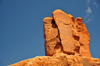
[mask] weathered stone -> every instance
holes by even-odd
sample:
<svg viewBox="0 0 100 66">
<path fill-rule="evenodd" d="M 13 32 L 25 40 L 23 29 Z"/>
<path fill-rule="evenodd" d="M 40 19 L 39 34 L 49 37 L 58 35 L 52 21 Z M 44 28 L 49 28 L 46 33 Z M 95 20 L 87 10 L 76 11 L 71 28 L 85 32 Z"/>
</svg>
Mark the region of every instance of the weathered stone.
<svg viewBox="0 0 100 66">
<path fill-rule="evenodd" d="M 84 56 L 82 57 L 74 55 L 69 55 L 62 53 L 56 53 L 58 54 L 54 54 L 53 56 L 40 56 L 33 58 L 21 61 L 17 63 L 10 65 L 8 66 L 100 66 L 100 59 L 86 57 Z"/>
<path fill-rule="evenodd" d="M 90 50 L 89 52 L 89 47 L 90 37 L 85 25 L 82 21 L 82 18 L 78 17 L 80 18 L 76 18 L 75 20 L 75 24 L 78 35 L 79 33 L 80 40 L 79 38 L 80 49 L 79 53 L 82 57 L 83 56 L 91 57 Z"/>
<path fill-rule="evenodd" d="M 45 49 L 46 55 L 48 55 L 49 56 L 54 54 L 57 53 L 58 49 L 61 52 L 71 55 L 77 55 L 91 57 L 91 55 L 89 49 L 89 45 L 90 37 L 85 25 L 82 21 L 82 18 L 79 17 L 75 19 L 74 18 L 72 15 L 64 13 L 64 12 L 58 9 L 56 10 L 52 13 L 53 17 L 50 17 L 44 18 L 43 22 L 44 24 L 44 31 L 45 45 Z M 55 51 L 55 48 L 57 46 L 59 47 L 57 47 Z M 52 26 L 54 25 L 55 27 Z"/>
<path fill-rule="evenodd" d="M 8 66 L 100 66 L 100 59 L 96 58 L 92 58 L 90 53 L 89 48 L 90 37 L 85 25 L 82 20 L 83 19 L 79 17 L 75 19 L 74 18 L 72 15 L 64 13 L 64 12 L 60 10 L 56 10 L 52 13 L 53 17 L 47 17 L 43 19 L 44 29 L 45 46 L 45 50 L 46 56 L 40 56 L 33 58 L 21 61 L 17 63 L 10 65 Z"/>
<path fill-rule="evenodd" d="M 56 24 L 57 24 L 60 35 L 61 43 L 63 48 L 63 52 L 67 53 L 68 54 L 75 54 L 74 49 L 75 49 L 75 45 L 73 43 L 72 38 L 73 38 L 72 34 L 72 30 L 73 26 L 72 27 L 73 23 L 72 17 L 73 19 L 73 17 L 68 15 L 62 11 L 60 10 L 55 10 L 53 13 L 53 17 Z"/>
<path fill-rule="evenodd" d="M 43 19 L 44 28 L 44 32 L 45 44 L 45 50 L 46 56 L 51 56 L 56 53 L 61 51 L 61 48 L 60 43 L 58 30 L 56 25 L 52 17 L 47 17 Z"/>
</svg>

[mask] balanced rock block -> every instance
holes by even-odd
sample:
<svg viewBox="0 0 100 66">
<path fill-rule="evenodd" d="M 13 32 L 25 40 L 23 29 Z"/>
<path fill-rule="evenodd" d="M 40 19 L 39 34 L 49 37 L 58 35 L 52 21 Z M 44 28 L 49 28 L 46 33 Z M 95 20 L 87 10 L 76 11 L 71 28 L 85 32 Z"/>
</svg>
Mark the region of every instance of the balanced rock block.
<svg viewBox="0 0 100 66">
<path fill-rule="evenodd" d="M 47 17 L 43 19 L 44 29 L 45 46 L 45 52 L 46 56 L 52 56 L 57 53 L 64 53 L 70 55 L 77 55 L 82 56 L 91 57 L 90 50 L 89 52 L 89 47 L 90 37 L 85 25 L 82 20 L 83 19 L 79 17 L 75 19 L 74 18 L 72 15 L 68 14 L 67 14 L 64 12 L 58 9 L 56 10 L 52 13 L 52 17 Z"/>
</svg>

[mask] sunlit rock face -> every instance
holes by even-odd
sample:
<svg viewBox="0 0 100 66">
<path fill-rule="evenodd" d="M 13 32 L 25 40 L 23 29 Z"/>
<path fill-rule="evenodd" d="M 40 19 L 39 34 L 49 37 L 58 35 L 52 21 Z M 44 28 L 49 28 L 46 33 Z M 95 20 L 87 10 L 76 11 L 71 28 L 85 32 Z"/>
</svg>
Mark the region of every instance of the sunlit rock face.
<svg viewBox="0 0 100 66">
<path fill-rule="evenodd" d="M 82 57 L 75 55 L 69 55 L 62 53 L 57 53 L 52 56 L 40 56 L 33 58 L 27 59 L 14 64 L 8 66 L 100 66 L 100 59 L 95 58 L 91 58 L 83 56 Z"/>
<path fill-rule="evenodd" d="M 83 19 L 79 17 L 75 19 L 74 18 L 72 15 L 68 14 L 67 14 L 64 12 L 58 9 L 56 10 L 52 13 L 52 17 L 47 17 L 43 19 L 44 29 L 45 46 L 45 52 L 47 56 L 51 56 L 55 54 L 56 53 L 62 52 L 67 54 L 70 55 L 77 55 L 82 56 L 91 57 L 90 50 L 89 52 L 89 47 L 90 37 L 85 25 L 82 20 Z"/>
<path fill-rule="evenodd" d="M 79 17 L 75 19 L 74 18 L 72 15 L 64 13 L 64 12 L 58 9 L 56 10 L 52 13 L 52 17 L 47 17 L 43 19 L 44 30 L 45 46 L 45 52 L 46 56 L 37 56 L 37 57 L 24 60 L 21 61 L 17 63 L 10 65 L 8 66 L 100 66 L 100 59 L 96 58 L 92 58 L 90 53 L 89 48 L 90 37 L 85 25 L 82 21 L 82 18 Z"/>
</svg>

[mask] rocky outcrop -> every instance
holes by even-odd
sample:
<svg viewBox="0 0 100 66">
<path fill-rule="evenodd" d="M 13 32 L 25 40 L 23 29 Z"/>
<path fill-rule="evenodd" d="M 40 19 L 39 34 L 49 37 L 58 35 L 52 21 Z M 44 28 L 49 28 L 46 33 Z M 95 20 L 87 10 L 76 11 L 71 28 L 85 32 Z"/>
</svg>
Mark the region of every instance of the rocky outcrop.
<svg viewBox="0 0 100 66">
<path fill-rule="evenodd" d="M 58 50 L 61 51 L 61 48 L 59 36 L 57 26 L 54 21 L 53 18 L 49 17 L 45 17 L 47 18 L 44 18 L 43 22 L 44 24 L 44 31 L 45 45 L 45 51 L 47 56 L 51 56 L 56 53 L 57 53 Z"/>
<path fill-rule="evenodd" d="M 89 52 L 89 47 L 90 37 L 85 25 L 82 21 L 82 18 L 79 17 L 75 19 L 74 18 L 72 15 L 64 13 L 64 12 L 58 9 L 56 10 L 52 13 L 53 17 L 47 17 L 43 19 L 44 29 L 45 46 L 45 48 L 46 56 L 51 56 L 56 53 L 62 52 L 70 55 L 77 55 L 82 56 L 91 57 L 90 50 Z"/>
<path fill-rule="evenodd" d="M 58 53 L 56 54 L 52 55 L 54 56 L 40 56 L 33 58 L 21 61 L 17 63 L 10 65 L 8 66 L 100 66 L 100 59 L 94 58 L 85 57 L 85 56 L 82 57 L 74 55 L 69 55 L 62 53 Z"/>
<path fill-rule="evenodd" d="M 100 59 L 96 58 L 92 58 L 90 53 L 89 48 L 90 37 L 85 25 L 82 20 L 83 19 L 79 17 L 75 19 L 74 18 L 72 15 L 64 13 L 64 12 L 58 9 L 56 10 L 52 13 L 53 17 L 47 17 L 43 19 L 44 30 L 45 46 L 45 52 L 46 56 L 38 56 L 34 58 L 24 60 L 14 64 L 8 66 L 100 66 Z"/>
</svg>

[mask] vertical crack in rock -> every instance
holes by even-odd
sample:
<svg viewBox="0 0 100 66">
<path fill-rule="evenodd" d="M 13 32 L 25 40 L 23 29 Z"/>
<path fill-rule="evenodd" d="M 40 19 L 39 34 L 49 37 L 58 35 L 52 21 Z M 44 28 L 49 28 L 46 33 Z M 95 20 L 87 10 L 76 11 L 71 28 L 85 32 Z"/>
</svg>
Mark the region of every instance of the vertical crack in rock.
<svg viewBox="0 0 100 66">
<path fill-rule="evenodd" d="M 52 17 L 47 17 L 43 19 L 44 28 L 44 32 L 45 44 L 45 53 L 47 56 L 51 56 L 55 54 L 56 53 L 62 52 L 61 51 L 62 47 L 61 46 L 61 42 L 59 38 L 60 37 L 59 34 L 58 28 L 56 24 L 55 23 L 55 22 Z"/>
<path fill-rule="evenodd" d="M 73 41 L 72 40 L 72 27 L 73 19 L 70 19 L 73 17 L 71 15 L 67 15 L 67 14 L 60 10 L 55 10 L 53 13 L 53 19 L 54 19 L 56 24 L 57 24 L 60 36 L 61 40 L 61 42 L 63 49 L 63 53 L 69 54 L 70 55 L 74 55 L 75 54 Z"/>
<path fill-rule="evenodd" d="M 58 41 L 55 47 L 53 48 L 55 49 L 57 53 L 62 52 L 62 47 L 61 42 L 60 35 L 58 27 L 55 22 L 53 18 L 52 22 L 52 26 L 53 28 L 57 28 L 58 32 L 58 34 L 56 38 L 58 39 Z"/>
<path fill-rule="evenodd" d="M 60 35 L 58 27 L 57 26 L 58 32 L 58 34 L 57 39 L 58 37 L 60 42 L 57 42 L 57 46 L 56 44 L 55 49 L 57 49 L 57 52 L 62 52 L 63 50 L 63 48 L 61 42 Z"/>
<path fill-rule="evenodd" d="M 47 17 L 43 19 L 44 29 L 45 46 L 45 52 L 47 56 L 51 56 L 57 53 L 62 52 L 69 55 L 79 55 L 84 56 L 91 57 L 91 55 L 89 49 L 89 45 L 90 37 L 85 25 L 82 20 L 83 19 L 79 17 L 75 19 L 74 18 L 72 15 L 68 14 L 67 14 L 64 12 L 58 9 L 56 10 L 52 13 L 52 17 Z"/>
<path fill-rule="evenodd" d="M 89 47 L 90 37 L 85 25 L 82 20 L 83 19 L 79 17 L 75 19 L 74 18 L 72 15 L 64 13 L 63 11 L 56 9 L 53 13 L 53 17 L 47 17 L 43 19 L 44 32 L 45 46 L 45 52 L 46 56 L 40 56 L 33 58 L 24 60 L 14 64 L 10 65 L 7 66 L 55 66 L 53 65 L 58 66 L 100 66 L 100 59 L 95 58 L 91 58 L 91 53 L 90 55 Z"/>
</svg>

